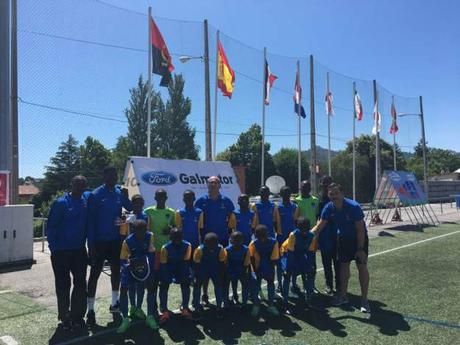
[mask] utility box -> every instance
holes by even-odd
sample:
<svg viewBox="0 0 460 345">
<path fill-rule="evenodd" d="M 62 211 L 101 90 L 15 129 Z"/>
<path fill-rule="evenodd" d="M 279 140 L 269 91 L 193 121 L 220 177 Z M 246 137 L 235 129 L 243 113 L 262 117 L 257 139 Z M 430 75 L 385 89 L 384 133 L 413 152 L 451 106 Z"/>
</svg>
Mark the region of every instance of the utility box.
<svg viewBox="0 0 460 345">
<path fill-rule="evenodd" d="M 33 257 L 33 205 L 9 205 L 0 207 L 0 272 L 30 268 L 34 262 Z"/>
</svg>

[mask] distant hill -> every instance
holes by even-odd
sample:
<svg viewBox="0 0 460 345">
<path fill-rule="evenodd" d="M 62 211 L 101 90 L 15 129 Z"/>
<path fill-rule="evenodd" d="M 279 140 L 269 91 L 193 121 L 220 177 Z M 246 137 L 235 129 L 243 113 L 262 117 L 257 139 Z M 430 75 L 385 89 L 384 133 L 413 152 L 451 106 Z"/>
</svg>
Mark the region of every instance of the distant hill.
<svg viewBox="0 0 460 345">
<path fill-rule="evenodd" d="M 328 151 L 327 149 L 320 146 L 316 146 L 317 162 L 320 163 L 327 163 L 328 159 Z M 341 151 L 337 151 L 331 150 L 331 159 L 335 157 Z M 309 159 L 311 156 L 311 150 L 309 149 L 305 151 L 304 151 Z"/>
</svg>

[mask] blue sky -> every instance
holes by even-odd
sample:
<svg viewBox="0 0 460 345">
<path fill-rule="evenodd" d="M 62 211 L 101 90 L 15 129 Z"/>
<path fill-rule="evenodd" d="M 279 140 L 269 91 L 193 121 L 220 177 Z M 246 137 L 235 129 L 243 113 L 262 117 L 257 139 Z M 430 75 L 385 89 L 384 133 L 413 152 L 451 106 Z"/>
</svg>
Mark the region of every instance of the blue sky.
<svg viewBox="0 0 460 345">
<path fill-rule="evenodd" d="M 210 59 L 215 60 L 215 30 L 220 29 L 222 41 L 231 65 L 237 71 L 234 95 L 231 101 L 218 96 L 218 152 L 226 148 L 252 123 L 261 121 L 262 93 L 262 48 L 267 47 L 271 71 L 278 76 L 267 111 L 267 141 L 272 144 L 272 154 L 282 147 L 296 147 L 297 119 L 293 111 L 292 97 L 296 61 L 300 58 L 304 108 L 309 109 L 309 94 L 307 57 L 312 53 L 315 58 L 315 106 L 319 146 L 327 147 L 327 121 L 324 111 L 325 79 L 328 71 L 335 102 L 335 115 L 332 119 L 332 149 L 341 149 L 351 137 L 351 85 L 354 80 L 363 101 L 365 119 L 357 125 L 357 133 L 370 133 L 372 125 L 372 78 L 379 83 L 380 109 L 383 115 L 382 137 L 391 142 L 392 138 L 388 133 L 391 96 L 396 95 L 395 101 L 398 112 L 418 113 L 418 96 L 423 95 L 427 138 L 429 145 L 460 151 L 458 136 L 460 132 L 459 110 L 460 106 L 460 23 L 457 16 L 460 11 L 460 2 L 427 0 L 381 1 L 362 0 L 346 1 L 225 1 L 123 0 L 39 1 L 25 0 L 19 3 L 19 95 L 24 102 L 20 103 L 20 175 L 40 175 L 59 144 L 71 132 L 81 143 L 87 135 L 92 135 L 109 147 L 114 147 L 117 137 L 126 133 L 123 111 L 129 100 L 128 89 L 134 85 L 139 74 L 146 75 L 147 63 L 147 18 L 144 14 L 150 5 L 170 49 L 177 72 L 183 73 L 186 81 L 185 94 L 192 99 L 191 123 L 197 130 L 197 143 L 204 149 L 204 98 L 203 65 L 198 59 L 182 65 L 177 58 L 181 54 L 202 55 L 202 20 L 207 18 L 210 24 Z M 421 137 L 418 117 L 400 118 L 397 142 L 409 152 Z M 310 148 L 309 121 L 302 121 L 302 149 Z M 212 90 L 212 110 L 214 106 L 214 65 L 211 64 Z M 154 88 L 160 80 L 154 76 Z M 70 110 L 65 112 L 48 107 Z M 86 116 L 100 116 L 105 119 Z"/>
</svg>

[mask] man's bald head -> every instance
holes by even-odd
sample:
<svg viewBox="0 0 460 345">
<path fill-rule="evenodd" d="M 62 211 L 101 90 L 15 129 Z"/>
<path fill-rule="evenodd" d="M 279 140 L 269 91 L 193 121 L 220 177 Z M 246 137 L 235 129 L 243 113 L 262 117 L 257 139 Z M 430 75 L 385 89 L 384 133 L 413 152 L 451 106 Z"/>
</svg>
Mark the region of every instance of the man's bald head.
<svg viewBox="0 0 460 345">
<path fill-rule="evenodd" d="M 208 193 L 211 198 L 217 198 L 218 194 L 219 196 L 219 191 L 221 186 L 220 179 L 216 176 L 211 176 L 207 179 Z"/>
</svg>

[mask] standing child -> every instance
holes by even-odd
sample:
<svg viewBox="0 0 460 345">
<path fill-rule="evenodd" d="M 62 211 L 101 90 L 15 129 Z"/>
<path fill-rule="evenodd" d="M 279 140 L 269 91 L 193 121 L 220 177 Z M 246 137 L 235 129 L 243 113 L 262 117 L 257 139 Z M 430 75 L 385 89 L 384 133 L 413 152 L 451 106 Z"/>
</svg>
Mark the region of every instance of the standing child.
<svg viewBox="0 0 460 345">
<path fill-rule="evenodd" d="M 233 299 L 236 305 L 238 302 L 238 298 L 235 294 L 239 280 L 241 282 L 242 290 L 242 303 L 245 307 L 249 298 L 250 284 L 250 257 L 248 247 L 242 243 L 244 238 L 242 233 L 238 231 L 231 233 L 230 241 L 230 245 L 226 247 L 227 263 L 227 273 L 224 285 L 224 304 L 226 308 L 230 305 L 229 292 L 230 283 L 231 283 L 233 292 Z"/>
<path fill-rule="evenodd" d="M 225 271 L 226 259 L 226 252 L 222 245 L 218 243 L 218 238 L 216 234 L 211 232 L 206 234 L 204 241 L 195 251 L 193 256 L 195 275 L 195 281 L 193 293 L 193 300 L 192 302 L 196 316 L 199 316 L 201 309 L 200 299 L 201 289 L 203 282 L 212 280 L 214 286 L 214 290 L 216 298 L 217 314 L 217 318 L 223 318 L 222 308 L 223 296 L 223 283 Z"/>
<path fill-rule="evenodd" d="M 256 228 L 255 233 L 255 240 L 250 243 L 249 250 L 252 268 L 256 278 L 256 287 L 254 293 L 254 305 L 251 315 L 256 318 L 259 314 L 260 308 L 260 299 L 258 295 L 261 288 L 262 279 L 266 280 L 267 284 L 268 300 L 268 307 L 267 311 L 274 316 L 278 316 L 279 312 L 274 305 L 275 291 L 274 279 L 275 273 L 275 266 L 279 259 L 279 249 L 277 241 L 273 238 L 268 236 L 268 230 L 266 226 L 260 223 Z"/>
<path fill-rule="evenodd" d="M 183 194 L 183 199 L 185 207 L 180 209 L 176 211 L 175 219 L 176 227 L 182 231 L 184 240 L 190 243 L 192 247 L 192 252 L 198 247 L 201 242 L 201 236 L 203 231 L 204 223 L 204 218 L 202 210 L 194 206 L 195 198 L 195 193 L 191 190 L 186 190 Z"/>
<path fill-rule="evenodd" d="M 167 307 L 168 293 L 169 287 L 171 283 L 180 284 L 182 295 L 181 315 L 187 319 L 192 319 L 192 314 L 189 308 L 190 293 L 191 271 L 190 262 L 192 249 L 191 244 L 183 239 L 183 231 L 173 227 L 170 233 L 170 241 L 162 247 L 161 252 L 160 281 L 160 308 L 161 314 L 160 319 L 160 323 L 166 323 L 170 318 L 170 312 Z"/>
<path fill-rule="evenodd" d="M 126 213 L 124 216 L 125 220 L 120 226 L 120 235 L 123 242 L 131 232 L 132 233 L 133 224 L 135 220 L 144 220 L 147 224 L 148 220 L 147 215 L 143 211 L 145 202 L 143 197 L 139 194 L 135 194 L 131 199 L 132 207 L 132 212 Z M 143 312 L 142 307 L 144 297 L 145 287 L 143 283 L 136 282 L 129 286 L 128 290 L 129 302 L 130 302 L 129 317 L 132 319 L 145 319 L 146 317 L 145 313 Z"/>
<path fill-rule="evenodd" d="M 296 229 L 290 233 L 288 239 L 283 243 L 282 248 L 283 256 L 281 260 L 284 273 L 283 290 L 283 308 L 285 312 L 289 313 L 288 305 L 289 285 L 291 278 L 296 279 L 298 275 L 301 275 L 305 294 L 305 298 L 308 303 L 314 287 L 312 279 L 308 279 L 314 270 L 312 257 L 309 253 L 315 245 L 316 241 L 314 234 L 310 231 L 310 223 L 308 219 L 304 217 L 299 217 L 297 223 L 297 229 Z"/>
<path fill-rule="evenodd" d="M 254 211 L 249 208 L 249 196 L 246 194 L 241 194 L 238 198 L 239 209 L 237 209 L 230 214 L 228 226 L 233 231 L 238 231 L 242 233 L 243 237 L 243 244 L 247 246 L 252 241 L 255 228 L 258 224 L 258 219 L 257 215 Z"/>
<path fill-rule="evenodd" d="M 149 230 L 153 233 L 156 257 L 155 264 L 154 300 L 156 304 L 159 281 L 160 257 L 161 249 L 169 240 L 170 229 L 175 226 L 175 213 L 173 209 L 166 206 L 167 194 L 166 190 L 159 188 L 155 193 L 155 197 L 156 205 L 154 206 L 147 207 L 144 211 L 148 218 L 148 222 Z"/>
<path fill-rule="evenodd" d="M 287 239 L 289 235 L 296 227 L 295 222 L 298 216 L 299 212 L 298 206 L 291 201 L 291 189 L 287 186 L 283 186 L 280 190 L 280 195 L 282 199 L 282 202 L 278 204 L 278 209 L 280 221 L 279 222 L 279 233 L 277 238 L 280 248 L 283 243 Z M 278 283 L 277 292 L 281 294 L 283 285 L 282 280 L 282 271 L 280 260 L 277 267 L 277 277 Z M 293 280 L 293 285 L 295 282 Z"/>
<path fill-rule="evenodd" d="M 260 201 L 252 205 L 252 210 L 257 214 L 259 224 L 265 225 L 267 229 L 267 237 L 276 239 L 276 234 L 278 233 L 279 215 L 277 205 L 269 200 L 270 190 L 267 186 L 260 187 Z"/>
<path fill-rule="evenodd" d="M 154 271 L 153 270 L 155 259 L 155 249 L 153 243 L 153 234 L 147 231 L 147 225 L 145 221 L 141 220 L 136 220 L 133 224 L 133 231 L 126 239 L 123 243 L 120 256 L 121 274 L 120 308 L 123 316 L 122 322 L 116 333 L 125 333 L 130 326 L 132 321 L 128 313 L 128 288 L 137 281 L 147 283 L 148 293 L 147 299 L 148 311 L 148 315 L 146 318 L 146 323 L 148 327 L 154 330 L 159 329 L 154 317 L 155 305 L 153 290 Z"/>
</svg>

